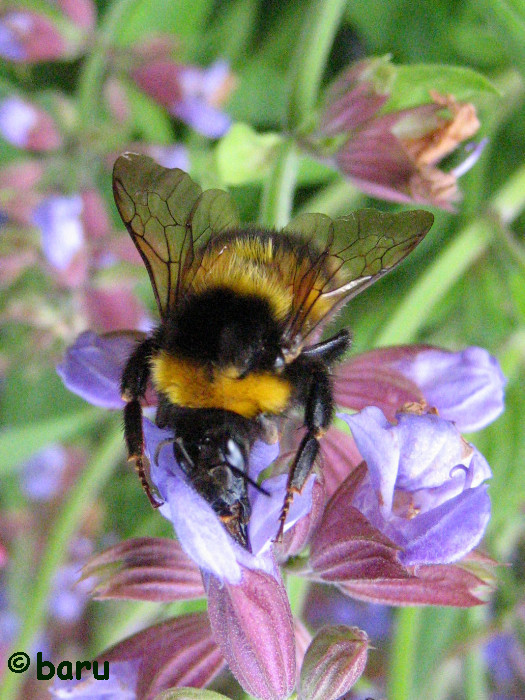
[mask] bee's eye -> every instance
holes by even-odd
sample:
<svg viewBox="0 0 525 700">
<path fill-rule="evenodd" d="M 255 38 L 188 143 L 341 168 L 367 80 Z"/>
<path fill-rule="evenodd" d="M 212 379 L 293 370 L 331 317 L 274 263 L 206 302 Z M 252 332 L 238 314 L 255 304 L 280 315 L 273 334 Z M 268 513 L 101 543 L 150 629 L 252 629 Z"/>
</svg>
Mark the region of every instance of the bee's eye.
<svg viewBox="0 0 525 700">
<path fill-rule="evenodd" d="M 245 462 L 244 457 L 241 450 L 235 441 L 229 438 L 226 444 L 226 449 L 224 452 L 224 456 L 227 463 L 236 468 L 243 471 L 245 466 Z"/>
</svg>

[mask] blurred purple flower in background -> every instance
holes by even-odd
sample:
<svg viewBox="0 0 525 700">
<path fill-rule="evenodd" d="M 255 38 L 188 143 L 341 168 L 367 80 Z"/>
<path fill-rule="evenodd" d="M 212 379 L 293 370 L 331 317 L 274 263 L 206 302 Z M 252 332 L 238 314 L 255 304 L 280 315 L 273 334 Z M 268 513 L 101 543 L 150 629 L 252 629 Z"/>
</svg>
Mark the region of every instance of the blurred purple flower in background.
<svg viewBox="0 0 525 700">
<path fill-rule="evenodd" d="M 218 138 L 227 132 L 231 124 L 229 117 L 219 109 L 220 104 L 225 100 L 233 86 L 233 78 L 227 63 L 219 60 L 208 68 L 203 69 L 198 67 L 181 65 L 171 60 L 154 60 L 132 71 L 132 77 L 140 88 L 153 99 L 163 106 L 173 115 L 200 133 L 210 138 Z"/>
<path fill-rule="evenodd" d="M 21 483 L 23 491 L 33 501 L 46 501 L 52 498 L 58 491 L 61 485 L 67 462 L 67 452 L 61 444 L 51 444 L 32 456 L 23 466 L 21 477 Z"/>
<path fill-rule="evenodd" d="M 69 48 L 65 40 L 51 20 L 39 13 L 23 9 L 7 11 L 0 17 L 0 56 L 7 60 L 24 63 L 32 63 L 64 59 L 69 53 Z"/>
<path fill-rule="evenodd" d="M 0 102 L 0 133 L 4 139 L 19 148 L 31 151 L 51 151 L 60 147 L 62 140 L 50 115 L 26 101 L 16 97 L 8 97 Z"/>
<path fill-rule="evenodd" d="M 34 223 L 41 229 L 42 250 L 48 262 L 54 267 L 62 271 L 67 269 L 71 264 L 76 254 L 82 250 L 84 243 L 84 234 L 81 216 L 83 208 L 82 197 L 78 194 L 69 196 L 61 195 L 51 195 L 47 197 L 36 207 L 33 217 Z"/>
</svg>

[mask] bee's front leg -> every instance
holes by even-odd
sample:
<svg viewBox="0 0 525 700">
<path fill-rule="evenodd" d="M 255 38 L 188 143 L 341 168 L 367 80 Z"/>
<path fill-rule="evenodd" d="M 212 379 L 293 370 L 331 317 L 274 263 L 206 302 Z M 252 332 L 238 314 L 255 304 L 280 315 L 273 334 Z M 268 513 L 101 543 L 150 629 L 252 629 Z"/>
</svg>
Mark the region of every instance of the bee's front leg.
<svg viewBox="0 0 525 700">
<path fill-rule="evenodd" d="M 153 507 L 156 508 L 163 504 L 154 495 L 146 474 L 142 420 L 142 412 L 140 400 L 145 394 L 150 372 L 149 365 L 150 358 L 155 347 L 153 338 L 147 338 L 138 346 L 130 357 L 124 370 L 121 383 L 121 391 L 123 400 L 127 402 L 124 408 L 124 432 L 128 454 L 128 461 L 133 462 L 143 489 Z"/>
</svg>

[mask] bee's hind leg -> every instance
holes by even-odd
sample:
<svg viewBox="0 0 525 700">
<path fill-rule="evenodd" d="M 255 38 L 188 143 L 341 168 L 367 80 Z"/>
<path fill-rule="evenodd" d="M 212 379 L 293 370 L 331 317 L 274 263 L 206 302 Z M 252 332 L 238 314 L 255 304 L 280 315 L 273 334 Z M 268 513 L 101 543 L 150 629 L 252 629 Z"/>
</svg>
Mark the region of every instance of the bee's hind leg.
<svg viewBox="0 0 525 700">
<path fill-rule="evenodd" d="M 320 450 L 319 440 L 326 431 L 332 420 L 334 405 L 332 390 L 328 369 L 320 363 L 309 361 L 304 363 L 307 370 L 308 382 L 306 393 L 304 423 L 307 431 L 302 440 L 294 460 L 289 471 L 286 494 L 280 517 L 280 525 L 276 540 L 281 541 L 285 523 L 294 495 L 301 492 L 313 469 Z"/>
<path fill-rule="evenodd" d="M 126 404 L 124 408 L 124 425 L 125 437 L 128 453 L 128 461 L 134 463 L 135 469 L 143 489 L 151 505 L 155 508 L 161 506 L 163 502 L 158 500 L 153 491 L 146 474 L 143 437 L 142 422 L 142 409 L 138 400 L 134 399 Z"/>
</svg>

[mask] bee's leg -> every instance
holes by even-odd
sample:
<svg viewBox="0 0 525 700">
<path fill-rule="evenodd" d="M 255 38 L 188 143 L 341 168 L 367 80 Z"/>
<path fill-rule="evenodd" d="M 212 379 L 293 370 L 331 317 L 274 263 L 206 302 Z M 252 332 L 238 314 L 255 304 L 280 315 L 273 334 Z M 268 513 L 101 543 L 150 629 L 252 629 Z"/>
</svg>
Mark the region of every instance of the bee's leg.
<svg viewBox="0 0 525 700">
<path fill-rule="evenodd" d="M 124 431 L 128 454 L 128 461 L 134 462 L 135 468 L 143 489 L 147 496 L 152 506 L 156 508 L 163 504 L 154 495 L 146 474 L 142 422 L 142 410 L 140 404 L 140 398 L 144 396 L 149 376 L 149 360 L 154 347 L 154 340 L 148 337 L 136 349 L 130 357 L 124 370 L 121 383 L 122 399 L 127 402 L 124 408 Z"/>
<path fill-rule="evenodd" d="M 306 359 L 317 359 L 329 364 L 339 359 L 351 346 L 351 336 L 348 330 L 342 330 L 330 339 L 305 348 L 301 351 L 301 358 Z"/>
<path fill-rule="evenodd" d="M 325 366 L 312 362 L 306 362 L 303 367 L 307 372 L 309 377 L 306 395 L 304 422 L 307 432 L 302 440 L 289 472 L 285 499 L 280 517 L 280 527 L 276 539 L 281 540 L 287 515 L 295 493 L 300 493 L 311 473 L 320 449 L 319 440 L 325 432 L 331 423 L 334 409 L 334 404 L 329 373 Z"/>
</svg>

